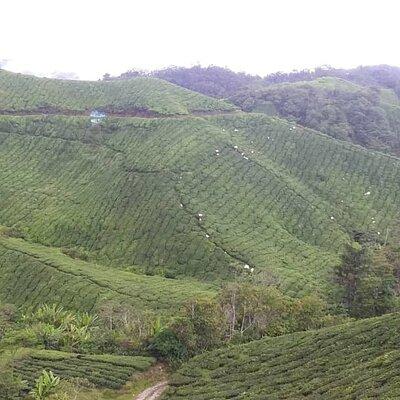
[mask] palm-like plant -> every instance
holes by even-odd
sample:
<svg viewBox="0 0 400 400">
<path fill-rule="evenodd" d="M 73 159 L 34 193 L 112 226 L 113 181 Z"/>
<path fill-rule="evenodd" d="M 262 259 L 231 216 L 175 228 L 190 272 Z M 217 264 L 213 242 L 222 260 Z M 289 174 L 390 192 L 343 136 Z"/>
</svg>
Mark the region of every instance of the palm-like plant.
<svg viewBox="0 0 400 400">
<path fill-rule="evenodd" d="M 47 371 L 43 370 L 42 373 L 36 381 L 35 386 L 30 393 L 35 400 L 42 400 L 47 399 L 50 394 L 52 394 L 59 384 L 60 382 L 60 378 L 55 376 L 52 371 Z"/>
</svg>

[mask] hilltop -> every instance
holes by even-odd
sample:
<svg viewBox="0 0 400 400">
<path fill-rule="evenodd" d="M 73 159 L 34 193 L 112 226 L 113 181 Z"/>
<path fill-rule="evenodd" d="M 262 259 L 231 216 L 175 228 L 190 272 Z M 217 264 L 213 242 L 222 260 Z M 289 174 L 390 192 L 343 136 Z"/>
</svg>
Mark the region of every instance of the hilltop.
<svg viewBox="0 0 400 400">
<path fill-rule="evenodd" d="M 254 400 L 275 399 L 359 399 L 363 398 L 380 399 L 394 399 L 400 397 L 400 388 L 397 372 L 400 359 L 399 346 L 399 328 L 400 318 L 398 314 L 380 317 L 346 324 L 331 328 L 288 335 L 276 338 L 267 338 L 244 345 L 227 348 L 197 356 L 184 365 L 173 378 L 166 399 L 176 400 L 181 399 L 201 400 L 214 399 L 250 399 Z"/>
<path fill-rule="evenodd" d="M 195 112 L 231 111 L 236 108 L 221 101 L 178 87 L 167 82 L 154 78 L 141 78 L 124 81 L 104 82 L 80 81 L 69 81 L 34 77 L 0 70 L 0 114 L 56 114 L 79 115 L 87 113 L 94 109 L 98 109 L 112 114 L 153 116 L 160 115 L 183 115 Z"/>
</svg>

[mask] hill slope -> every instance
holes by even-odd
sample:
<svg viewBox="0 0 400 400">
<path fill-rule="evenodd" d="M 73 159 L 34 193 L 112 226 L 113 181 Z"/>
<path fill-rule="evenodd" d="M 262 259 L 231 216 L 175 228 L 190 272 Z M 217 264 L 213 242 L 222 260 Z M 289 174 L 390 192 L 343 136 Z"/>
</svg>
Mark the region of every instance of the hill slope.
<svg viewBox="0 0 400 400">
<path fill-rule="evenodd" d="M 69 309 L 89 312 L 94 311 L 108 301 L 131 306 L 138 310 L 151 310 L 163 315 L 171 316 L 188 300 L 194 298 L 208 298 L 214 296 L 214 289 L 208 285 L 190 281 L 173 280 L 155 276 L 145 276 L 123 271 L 111 271 L 105 267 L 82 261 L 72 259 L 56 249 L 28 243 L 23 240 L 0 235 L 0 301 L 14 304 L 18 306 L 37 307 L 44 303 L 51 304 L 60 304 Z"/>
<path fill-rule="evenodd" d="M 150 357 L 132 356 L 123 356 L 103 354 L 103 355 L 76 354 L 50 350 L 44 350 L 22 349 L 20 355 L 13 360 L 14 371 L 22 377 L 27 383 L 29 388 L 33 387 L 35 381 L 40 375 L 43 370 L 49 370 L 53 372 L 62 379 L 68 379 L 75 378 L 86 379 L 95 386 L 116 389 L 121 388 L 134 375 L 147 370 L 155 363 L 155 359 Z"/>
<path fill-rule="evenodd" d="M 377 318 L 355 322 L 331 328 L 266 339 L 209 353 L 196 357 L 185 364 L 173 378 L 166 400 L 189 399 L 193 400 L 230 399 L 268 400 L 297 399 L 396 399 L 400 397 L 400 381 L 397 373 L 400 361 L 399 338 L 400 315 L 396 314 Z"/>
<path fill-rule="evenodd" d="M 23 232 L 28 240 L 77 252 L 105 265 L 127 267 L 136 272 L 180 277 L 193 276 L 203 279 L 228 279 L 247 263 L 254 267 L 257 275 L 264 273 L 276 276 L 294 294 L 325 287 L 331 267 L 337 263 L 340 250 L 354 231 L 372 230 L 386 235 L 400 213 L 400 163 L 398 159 L 371 152 L 280 120 L 256 114 L 238 114 L 222 116 L 171 118 L 110 118 L 104 125 L 92 127 L 86 117 L 36 116 L 4 116 L 0 118 L 0 223 Z"/>
<path fill-rule="evenodd" d="M 11 73 L 0 69 L 0 114 L 39 113 L 82 114 L 96 108 L 111 113 L 121 113 L 125 115 L 133 115 L 147 112 L 153 115 L 177 115 L 188 114 L 192 112 L 233 111 L 234 106 L 179 87 L 158 79 L 150 78 L 141 78 L 130 80 L 110 82 L 68 81 L 49 79 Z"/>
</svg>

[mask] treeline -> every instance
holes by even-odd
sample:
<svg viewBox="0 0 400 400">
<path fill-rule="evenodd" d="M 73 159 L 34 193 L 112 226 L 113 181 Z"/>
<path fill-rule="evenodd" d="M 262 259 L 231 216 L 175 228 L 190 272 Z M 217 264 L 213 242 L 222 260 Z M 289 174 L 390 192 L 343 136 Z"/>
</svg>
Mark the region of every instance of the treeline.
<svg viewBox="0 0 400 400">
<path fill-rule="evenodd" d="M 367 66 L 362 66 L 352 69 L 339 69 L 328 66 L 323 66 L 312 69 L 306 69 L 287 73 L 281 72 L 272 73 L 264 77 L 249 74 L 242 72 L 237 73 L 229 69 L 216 66 L 203 67 L 199 65 L 191 67 L 180 67 L 174 66 L 158 70 L 148 71 L 133 69 L 127 71 L 116 77 L 113 77 L 106 73 L 103 77 L 104 80 L 126 79 L 142 76 L 155 77 L 166 80 L 186 88 L 211 96 L 220 98 L 229 97 L 235 94 L 239 91 L 251 85 L 260 86 L 267 86 L 280 83 L 293 83 L 303 81 L 310 81 L 324 77 L 334 77 L 357 83 L 364 86 L 373 87 L 379 87 L 393 89 L 400 97 L 400 68 L 387 65 Z"/>
<path fill-rule="evenodd" d="M 190 302 L 185 308 L 184 316 L 177 318 L 166 327 L 155 334 L 150 343 L 150 348 L 156 356 L 172 361 L 186 359 L 202 352 L 231 343 L 239 343 L 251 341 L 267 336 L 277 336 L 335 325 L 345 322 L 352 318 L 363 318 L 379 316 L 399 309 L 400 281 L 400 244 L 387 244 L 375 235 L 367 233 L 359 233 L 354 236 L 354 243 L 348 246 L 342 258 L 342 262 L 334 269 L 332 278 L 335 283 L 334 289 L 327 297 L 328 303 L 315 295 L 295 299 L 283 294 L 277 286 L 259 286 L 248 283 L 236 283 L 225 286 L 218 297 L 213 300 Z"/>
<path fill-rule="evenodd" d="M 220 347 L 229 343 L 242 343 L 268 336 L 277 336 L 299 331 L 313 329 L 337 324 L 346 320 L 346 316 L 330 315 L 326 302 L 315 296 L 307 296 L 300 299 L 295 299 L 285 295 L 276 287 L 255 286 L 247 283 L 237 284 L 229 284 L 223 289 L 217 299 L 201 300 L 191 302 L 186 305 L 183 316 L 175 319 L 167 326 L 157 332 L 150 342 L 149 348 L 155 356 L 173 363 L 181 361 L 208 350 Z"/>
<path fill-rule="evenodd" d="M 128 79 L 138 77 L 150 77 L 162 79 L 186 88 L 212 97 L 221 98 L 227 98 L 232 96 L 244 88 L 262 81 L 261 77 L 248 74 L 242 72 L 236 73 L 227 68 L 215 66 L 204 67 L 197 65 L 189 68 L 173 66 L 163 69 L 151 71 L 137 70 L 133 69 L 126 72 L 117 77 L 113 77 L 108 74 L 103 75 L 103 80 L 111 80 Z"/>
<path fill-rule="evenodd" d="M 318 67 L 314 69 L 307 69 L 299 71 L 295 71 L 288 73 L 279 72 L 268 75 L 263 80 L 263 82 L 268 84 L 287 83 L 292 83 L 302 81 L 309 81 L 324 77 L 334 77 L 343 79 L 366 86 L 379 86 L 384 88 L 393 89 L 400 97 L 400 68 L 387 65 L 378 65 L 376 66 L 362 66 L 352 69 L 338 69 L 327 66 L 322 67 Z"/>
<path fill-rule="evenodd" d="M 361 88 L 357 90 L 350 90 L 346 88 L 325 86 L 312 83 L 311 84 L 282 85 L 243 91 L 230 99 L 245 111 L 257 111 L 262 105 L 270 104 L 280 116 L 293 121 L 299 124 L 325 133 L 333 137 L 376 149 L 398 151 L 400 150 L 400 134 L 398 133 L 397 120 L 392 120 L 381 103 L 379 92 L 373 89 Z"/>
</svg>

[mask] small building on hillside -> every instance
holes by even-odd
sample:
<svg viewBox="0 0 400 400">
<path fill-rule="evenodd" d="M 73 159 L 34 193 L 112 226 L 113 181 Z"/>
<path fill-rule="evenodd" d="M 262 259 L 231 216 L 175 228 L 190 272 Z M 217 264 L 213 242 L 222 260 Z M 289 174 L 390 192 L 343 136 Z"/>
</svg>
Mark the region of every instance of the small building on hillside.
<svg viewBox="0 0 400 400">
<path fill-rule="evenodd" d="M 90 114 L 90 120 L 93 126 L 94 125 L 98 124 L 103 121 L 104 121 L 107 116 L 106 114 L 102 112 L 97 110 L 93 110 Z"/>
</svg>

